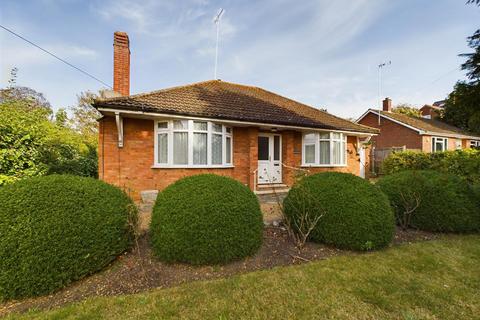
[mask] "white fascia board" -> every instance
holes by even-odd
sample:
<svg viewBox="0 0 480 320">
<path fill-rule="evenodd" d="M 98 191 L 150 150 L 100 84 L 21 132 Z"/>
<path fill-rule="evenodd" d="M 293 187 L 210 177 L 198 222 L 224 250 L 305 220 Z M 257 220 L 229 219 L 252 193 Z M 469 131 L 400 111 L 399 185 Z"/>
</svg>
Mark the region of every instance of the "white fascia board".
<svg viewBox="0 0 480 320">
<path fill-rule="evenodd" d="M 272 124 L 256 122 L 241 121 L 231 120 L 227 120 L 215 118 L 210 118 L 191 116 L 178 115 L 149 112 L 127 110 L 106 108 L 98 108 L 97 110 L 101 112 L 106 112 L 126 114 L 137 115 L 142 115 L 146 116 L 150 118 L 159 118 L 182 119 L 192 119 L 194 120 L 219 122 L 234 125 L 245 125 L 264 126 L 276 128 L 289 129 L 293 129 L 305 131 L 332 132 L 344 133 L 351 136 L 374 136 L 378 134 L 373 133 L 369 133 L 350 131 L 329 129 L 325 129 L 309 127 L 305 127 L 295 126 L 276 124 Z"/>
</svg>

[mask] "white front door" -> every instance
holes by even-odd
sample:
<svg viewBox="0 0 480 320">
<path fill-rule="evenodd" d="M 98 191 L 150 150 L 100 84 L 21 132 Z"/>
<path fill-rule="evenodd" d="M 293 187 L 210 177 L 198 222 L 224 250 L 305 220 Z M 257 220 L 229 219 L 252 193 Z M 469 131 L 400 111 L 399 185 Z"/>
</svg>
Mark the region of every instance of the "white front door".
<svg viewBox="0 0 480 320">
<path fill-rule="evenodd" d="M 365 150 L 361 145 L 360 147 L 359 153 L 360 157 L 360 177 L 365 178 L 365 165 L 366 159 L 365 154 Z"/>
<path fill-rule="evenodd" d="M 282 182 L 281 145 L 281 135 L 275 134 L 260 133 L 258 137 L 258 184 L 278 183 Z"/>
</svg>

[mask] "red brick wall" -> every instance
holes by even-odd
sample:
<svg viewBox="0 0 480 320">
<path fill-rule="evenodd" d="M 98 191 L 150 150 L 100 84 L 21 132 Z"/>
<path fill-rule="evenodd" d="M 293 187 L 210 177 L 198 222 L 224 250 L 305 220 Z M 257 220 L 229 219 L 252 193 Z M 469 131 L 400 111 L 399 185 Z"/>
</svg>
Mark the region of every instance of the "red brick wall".
<svg viewBox="0 0 480 320">
<path fill-rule="evenodd" d="M 422 150 L 422 137 L 415 131 L 406 127 L 384 118 L 381 118 L 380 126 L 378 123 L 378 116 L 370 113 L 362 119 L 359 123 L 368 126 L 380 129 L 380 133 L 376 136 L 372 137 L 375 147 L 381 149 L 385 148 L 406 146 L 407 149 L 413 149 Z"/>
<path fill-rule="evenodd" d="M 100 121 L 99 132 L 99 178 L 124 189 L 136 200 L 140 200 L 140 191 L 147 190 L 161 190 L 178 179 L 187 176 L 202 173 L 213 173 L 232 177 L 253 189 L 254 183 L 254 172 L 257 168 L 258 152 L 258 129 L 253 127 L 235 127 L 233 131 L 233 154 L 234 168 L 190 169 L 167 169 L 151 168 L 154 162 L 154 120 L 123 118 L 124 132 L 124 148 L 118 148 L 118 140 L 115 119 L 111 117 L 105 117 Z M 290 131 L 282 131 L 282 159 L 285 164 L 292 167 L 301 167 L 302 138 L 300 132 Z M 331 171 L 349 172 L 358 175 L 360 170 L 359 156 L 357 152 L 357 138 L 352 136 L 347 138 L 347 167 L 329 168 L 306 168 L 311 173 Z M 290 185 L 294 183 L 294 169 L 283 168 L 283 183 Z M 367 162 L 369 157 L 369 150 L 366 150 Z M 365 171 L 367 175 L 369 171 L 367 167 Z"/>
</svg>

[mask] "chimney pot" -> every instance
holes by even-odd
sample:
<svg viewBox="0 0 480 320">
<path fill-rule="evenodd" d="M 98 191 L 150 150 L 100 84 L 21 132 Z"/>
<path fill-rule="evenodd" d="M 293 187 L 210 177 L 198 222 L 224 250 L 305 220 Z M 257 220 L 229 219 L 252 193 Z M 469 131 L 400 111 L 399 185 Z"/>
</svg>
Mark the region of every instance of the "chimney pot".
<svg viewBox="0 0 480 320">
<path fill-rule="evenodd" d="M 392 110 L 392 100 L 388 97 L 383 100 L 383 111 L 387 112 L 391 112 Z"/>
<path fill-rule="evenodd" d="M 130 87 L 130 59 L 129 38 L 127 33 L 118 31 L 114 33 L 114 40 L 113 44 L 114 50 L 113 75 L 113 86 L 114 90 L 123 96 L 128 96 Z"/>
</svg>

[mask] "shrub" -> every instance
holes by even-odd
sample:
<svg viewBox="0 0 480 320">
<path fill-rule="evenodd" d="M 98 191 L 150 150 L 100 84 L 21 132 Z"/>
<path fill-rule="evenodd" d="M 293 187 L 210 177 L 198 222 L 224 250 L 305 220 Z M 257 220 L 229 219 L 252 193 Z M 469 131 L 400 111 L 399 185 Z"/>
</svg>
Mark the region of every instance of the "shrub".
<svg viewBox="0 0 480 320">
<path fill-rule="evenodd" d="M 380 248 L 389 244 L 393 238 L 394 226 L 394 216 L 386 197 L 378 188 L 362 178 L 350 174 L 342 173 L 328 172 L 309 176 L 299 181 L 289 192 L 284 202 L 284 209 L 286 217 L 294 229 L 298 227 L 302 215 L 307 214 L 312 217 L 322 216 L 310 235 L 310 239 L 316 242 L 322 242 L 334 245 L 341 248 L 357 250 L 367 250 Z"/>
<path fill-rule="evenodd" d="M 419 202 L 412 214 L 406 226 L 412 227 L 430 231 L 459 232 L 471 232 L 480 229 L 480 211 L 472 186 L 460 178 L 450 174 L 444 174 L 433 171 L 403 171 L 382 178 L 376 183 L 388 197 L 396 213 L 397 221 L 401 222 L 404 217 L 405 212 L 412 203 Z"/>
<path fill-rule="evenodd" d="M 428 153 L 417 152 L 409 151 L 393 153 L 385 159 L 382 165 L 382 173 L 387 175 L 406 170 L 433 170 L 441 172 L 454 174 L 463 178 L 470 182 L 480 182 L 480 150 L 470 149 L 460 150 L 442 152 Z"/>
<path fill-rule="evenodd" d="M 263 220 L 257 197 L 245 186 L 230 178 L 209 174 L 202 174 L 181 179 L 168 187 L 158 195 L 152 214 L 151 229 L 152 242 L 154 253 L 162 260 L 168 262 L 185 262 L 195 264 L 211 264 L 224 263 L 250 255 L 256 252 L 262 243 L 263 233 Z"/>
<path fill-rule="evenodd" d="M 113 260 L 118 255 L 130 246 L 136 215 L 133 203 L 121 190 L 98 180 L 72 176 L 51 175 L 26 179 L 0 187 L 0 300 L 5 299 L 47 294 L 71 282 L 101 269 Z"/>
</svg>

